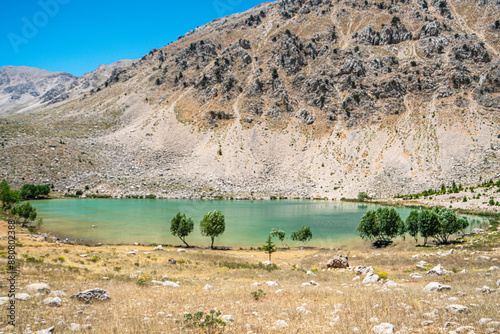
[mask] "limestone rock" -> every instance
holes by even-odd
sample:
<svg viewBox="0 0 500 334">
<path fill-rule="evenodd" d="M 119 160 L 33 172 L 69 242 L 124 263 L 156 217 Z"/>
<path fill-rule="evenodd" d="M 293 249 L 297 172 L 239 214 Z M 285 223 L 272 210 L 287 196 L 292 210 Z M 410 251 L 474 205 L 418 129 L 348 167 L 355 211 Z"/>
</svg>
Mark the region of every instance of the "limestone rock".
<svg viewBox="0 0 500 334">
<path fill-rule="evenodd" d="M 364 284 L 370 284 L 378 282 L 380 278 L 377 274 L 371 273 L 367 275 L 362 282 Z"/>
<path fill-rule="evenodd" d="M 394 333 L 394 327 L 392 324 L 388 323 L 382 323 L 372 328 L 372 332 L 378 334 L 390 334 Z"/>
<path fill-rule="evenodd" d="M 422 290 L 426 292 L 435 291 L 450 290 L 451 288 L 451 286 L 447 285 L 443 285 L 437 282 L 431 282 Z"/>
<path fill-rule="evenodd" d="M 71 296 L 70 297 L 70 298 L 74 298 L 80 301 L 83 301 L 89 303 L 89 302 L 98 301 L 105 301 L 111 299 L 111 298 L 106 290 L 99 288 L 94 288 L 96 289 L 91 289 L 80 292 Z"/>
<path fill-rule="evenodd" d="M 45 283 L 32 283 L 34 284 L 27 285 L 24 290 L 28 293 L 36 293 L 42 291 L 50 291 L 51 289 L 49 285 Z"/>
<path fill-rule="evenodd" d="M 453 272 L 448 271 L 440 264 L 435 267 L 428 271 L 427 271 L 426 275 L 437 275 L 442 276 L 451 274 Z"/>
<path fill-rule="evenodd" d="M 469 308 L 465 306 L 458 304 L 454 304 L 450 305 L 447 305 L 445 309 L 450 312 L 453 313 L 469 313 L 471 312 Z"/>
<path fill-rule="evenodd" d="M 45 299 L 44 299 L 43 303 L 50 306 L 60 307 L 62 304 L 62 302 L 60 298 L 58 297 L 49 297 Z"/>
</svg>

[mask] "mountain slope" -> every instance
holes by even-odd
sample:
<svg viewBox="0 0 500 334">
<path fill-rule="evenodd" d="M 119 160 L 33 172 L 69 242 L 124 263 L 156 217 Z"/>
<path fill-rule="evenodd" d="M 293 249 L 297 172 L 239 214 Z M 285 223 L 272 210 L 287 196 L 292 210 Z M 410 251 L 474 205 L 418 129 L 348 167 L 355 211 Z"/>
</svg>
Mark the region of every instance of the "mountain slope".
<svg viewBox="0 0 500 334">
<path fill-rule="evenodd" d="M 102 86 L 31 113 L 29 119 L 22 116 L 10 117 L 2 127 L 8 140 L 3 149 L 3 168 L 14 183 L 21 183 L 20 177 L 52 183 L 61 191 L 81 189 L 87 184 L 91 190 L 119 195 L 195 196 L 262 197 L 270 195 L 293 197 L 352 197 L 362 190 L 379 197 L 413 192 L 450 183 L 476 184 L 482 178 L 498 177 L 500 134 L 500 79 L 498 34 L 500 27 L 495 22 L 500 6 L 495 2 L 453 1 L 398 1 L 387 3 L 360 1 L 283 0 L 263 4 L 246 12 L 219 19 L 188 33 L 177 41 L 160 49 L 154 49 L 140 60 L 113 72 Z M 20 153 L 28 144 L 31 150 L 49 153 L 43 157 Z M 12 165 L 11 161 L 21 161 L 32 169 Z M 52 143 L 50 148 L 39 142 L 41 137 Z M 22 129 L 22 136 L 14 138 L 14 129 Z"/>
</svg>

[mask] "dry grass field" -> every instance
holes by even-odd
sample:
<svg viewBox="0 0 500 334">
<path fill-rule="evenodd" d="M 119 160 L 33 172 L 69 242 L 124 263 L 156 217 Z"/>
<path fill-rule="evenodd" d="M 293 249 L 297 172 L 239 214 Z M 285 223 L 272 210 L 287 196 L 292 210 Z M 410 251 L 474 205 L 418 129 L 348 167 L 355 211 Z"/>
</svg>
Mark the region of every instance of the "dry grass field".
<svg viewBox="0 0 500 334">
<path fill-rule="evenodd" d="M 416 247 L 413 240 L 402 241 L 385 249 L 373 249 L 361 242 L 355 242 L 342 250 L 312 248 L 281 250 L 273 254 L 272 259 L 278 268 L 266 267 L 260 263 L 268 259 L 267 254 L 254 250 L 231 250 L 227 251 L 191 248 L 183 252 L 171 247 L 153 251 L 154 245 L 116 245 L 86 246 L 42 242 L 29 237 L 18 228 L 17 260 L 21 271 L 17 281 L 18 293 L 29 293 L 30 300 L 16 300 L 16 328 L 8 327 L 6 304 L 0 308 L 0 332 L 30 333 L 56 326 L 53 333 L 366 333 L 370 333 L 381 323 L 393 324 L 395 333 L 500 333 L 500 268 L 500 232 L 495 224 L 483 234 L 467 236 L 460 242 L 444 247 Z M 227 321 L 212 326 L 190 327 L 185 314 L 209 313 L 214 309 L 221 313 L 214 318 Z M 81 291 L 94 288 L 106 289 L 112 299 L 106 301 L 98 301 L 87 304 L 68 297 Z M 351 269 L 326 270 L 326 262 L 334 256 L 348 250 Z M 374 272 L 384 278 L 373 284 L 362 284 L 365 275 L 356 274 L 351 268 L 358 266 L 373 266 Z M 451 286 L 451 290 L 424 292 L 424 287 L 432 281 Z M 23 288 L 34 283 L 48 283 L 51 291 L 28 292 Z M 426 275 L 426 271 L 439 264 L 454 273 L 446 275 Z M 45 299 L 60 294 L 62 290 L 61 307 L 43 304 Z M 0 265 L 6 270 L 6 239 L 2 239 Z M 464 312 L 454 313 L 445 308 L 453 303 L 468 307 Z M 161 286 L 161 280 L 177 283 L 180 287 Z M 7 295 L 6 281 L 2 280 L 2 297 Z M 477 290 L 485 286 L 498 291 L 482 292 Z M 2 222 L 0 233 L 6 236 L 6 223 Z M 301 286 L 312 279 L 318 286 Z M 267 281 L 277 281 L 280 286 L 267 286 Z M 420 260 L 429 263 L 420 268 L 415 267 Z M 414 273 L 422 274 L 421 278 L 409 277 Z M 168 263 L 172 257 L 177 264 Z"/>
</svg>

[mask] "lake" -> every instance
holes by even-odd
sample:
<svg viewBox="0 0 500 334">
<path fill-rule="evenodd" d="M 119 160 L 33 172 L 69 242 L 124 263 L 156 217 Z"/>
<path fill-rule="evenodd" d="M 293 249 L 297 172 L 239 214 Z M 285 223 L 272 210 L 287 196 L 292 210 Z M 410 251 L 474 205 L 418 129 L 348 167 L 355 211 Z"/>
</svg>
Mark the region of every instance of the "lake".
<svg viewBox="0 0 500 334">
<path fill-rule="evenodd" d="M 170 220 L 179 212 L 192 217 L 195 223 L 195 230 L 185 239 L 189 244 L 204 247 L 210 246 L 210 238 L 201 236 L 198 225 L 205 213 L 214 210 L 222 211 L 226 219 L 226 229 L 224 235 L 215 239 L 215 246 L 246 247 L 263 245 L 271 228 L 282 229 L 287 233 L 287 238 L 295 231 L 306 225 L 311 227 L 313 238 L 309 244 L 315 246 L 334 247 L 358 237 L 355 229 L 362 215 L 370 209 L 377 209 L 377 205 L 344 202 L 300 200 L 250 201 L 211 200 L 117 199 L 59 199 L 32 201 L 44 223 L 41 230 L 72 239 L 81 239 L 85 242 L 120 243 L 170 244 L 179 245 L 183 242 L 170 234 Z M 468 218 L 474 227 L 482 226 L 486 220 L 479 217 Z M 397 208 L 402 218 L 406 219 L 411 209 Z M 289 239 L 288 244 L 292 246 L 298 245 Z"/>
</svg>

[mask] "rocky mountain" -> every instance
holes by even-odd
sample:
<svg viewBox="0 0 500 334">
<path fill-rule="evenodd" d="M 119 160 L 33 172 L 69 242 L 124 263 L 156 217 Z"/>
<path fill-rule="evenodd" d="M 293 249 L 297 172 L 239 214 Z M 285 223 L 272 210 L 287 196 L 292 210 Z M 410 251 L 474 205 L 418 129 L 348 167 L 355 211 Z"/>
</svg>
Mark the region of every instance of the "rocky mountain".
<svg viewBox="0 0 500 334">
<path fill-rule="evenodd" d="M 4 176 L 16 185 L 23 182 L 52 183 L 61 193 L 89 187 L 88 193 L 108 193 L 115 196 L 152 194 L 165 197 L 325 197 L 330 198 L 355 197 L 361 190 L 378 197 L 417 192 L 454 181 L 465 186 L 499 176 L 500 133 L 499 2 L 488 0 L 411 0 L 373 1 L 281 0 L 262 4 L 246 12 L 219 19 L 189 32 L 177 41 L 159 49 L 153 49 L 141 59 L 111 72 L 102 85 L 59 101 L 39 107 L 27 117 L 23 113 L 3 118 L 0 125 L 3 143 L 0 163 Z"/>
<path fill-rule="evenodd" d="M 68 73 L 62 72 L 53 72 L 37 68 L 22 66 L 8 66 L 0 67 L 0 115 L 3 115 L 35 109 L 39 107 L 63 101 L 71 97 L 101 86 L 106 81 L 113 72 L 130 65 L 133 61 L 131 60 L 122 60 L 108 65 L 101 65 L 94 71 L 84 74 L 80 77 L 76 77 Z"/>
</svg>

